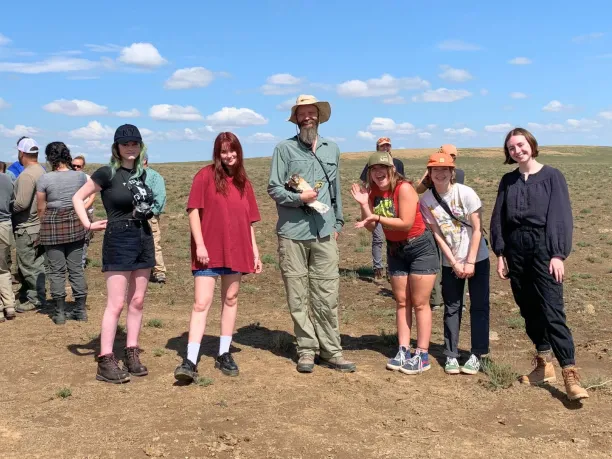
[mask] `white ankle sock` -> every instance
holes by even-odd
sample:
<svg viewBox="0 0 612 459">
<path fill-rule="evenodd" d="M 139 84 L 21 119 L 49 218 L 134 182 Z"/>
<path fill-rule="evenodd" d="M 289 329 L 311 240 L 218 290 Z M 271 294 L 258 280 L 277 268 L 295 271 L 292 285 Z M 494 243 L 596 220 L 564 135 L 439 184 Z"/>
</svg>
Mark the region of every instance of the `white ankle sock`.
<svg viewBox="0 0 612 459">
<path fill-rule="evenodd" d="M 200 343 L 188 343 L 187 350 L 187 359 L 191 361 L 194 365 L 197 365 L 197 361 L 199 353 L 200 347 Z"/>
<path fill-rule="evenodd" d="M 219 354 L 218 352 L 219 356 L 229 351 L 232 339 L 232 338 L 231 334 L 230 336 L 220 336 Z"/>
</svg>

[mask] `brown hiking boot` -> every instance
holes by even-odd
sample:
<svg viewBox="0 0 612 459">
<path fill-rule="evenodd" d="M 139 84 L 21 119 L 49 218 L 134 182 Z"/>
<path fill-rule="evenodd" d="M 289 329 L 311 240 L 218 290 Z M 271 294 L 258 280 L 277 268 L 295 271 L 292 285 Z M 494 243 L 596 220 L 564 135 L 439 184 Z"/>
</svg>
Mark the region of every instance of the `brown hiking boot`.
<svg viewBox="0 0 612 459">
<path fill-rule="evenodd" d="M 97 380 L 116 384 L 126 383 L 130 381 L 130 376 L 128 372 L 120 368 L 118 362 L 113 353 L 98 356 L 98 365 L 96 378 Z"/>
<path fill-rule="evenodd" d="M 532 363 L 536 367 L 527 375 L 523 375 L 519 377 L 519 381 L 523 384 L 535 385 L 539 385 L 556 381 L 556 377 L 554 367 L 552 361 L 552 352 L 543 352 L 536 355 Z"/>
<path fill-rule="evenodd" d="M 356 371 L 356 365 L 352 362 L 346 360 L 341 356 L 339 357 L 334 357 L 329 359 L 319 358 L 319 365 L 325 367 L 333 369 L 342 372 L 352 372 Z"/>
<path fill-rule="evenodd" d="M 589 398 L 589 396 L 585 388 L 580 385 L 580 379 L 577 370 L 574 366 L 570 366 L 562 369 L 562 373 L 565 384 L 566 392 L 568 399 L 571 401 Z"/>
<path fill-rule="evenodd" d="M 381 268 L 377 268 L 375 269 L 374 270 L 374 277 L 373 279 L 374 283 L 378 284 L 382 284 L 384 280 L 383 271 L 383 269 Z"/>
<path fill-rule="evenodd" d="M 314 355 L 310 354 L 302 354 L 299 358 L 297 363 L 296 370 L 301 373 L 312 373 L 314 369 Z"/>
<path fill-rule="evenodd" d="M 139 355 L 140 353 L 145 352 L 137 347 L 125 347 L 125 355 L 124 362 L 125 368 L 131 375 L 138 376 L 144 376 L 148 374 L 147 368 L 140 362 Z"/>
</svg>

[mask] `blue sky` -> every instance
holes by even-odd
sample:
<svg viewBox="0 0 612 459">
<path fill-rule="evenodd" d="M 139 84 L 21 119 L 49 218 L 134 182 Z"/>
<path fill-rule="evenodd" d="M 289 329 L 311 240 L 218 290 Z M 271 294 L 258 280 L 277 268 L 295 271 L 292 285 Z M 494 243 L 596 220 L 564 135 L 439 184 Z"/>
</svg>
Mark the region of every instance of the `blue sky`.
<svg viewBox="0 0 612 459">
<path fill-rule="evenodd" d="M 241 138 L 246 156 L 270 156 L 277 141 L 295 134 L 295 127 L 286 121 L 291 103 L 299 93 L 311 94 L 332 104 L 331 120 L 319 128 L 322 135 L 336 140 L 343 152 L 371 150 L 378 136 L 391 136 L 395 148 L 425 148 L 451 142 L 461 147 L 500 146 L 508 129 L 517 124 L 532 130 L 541 144 L 611 145 L 612 141 L 612 31 L 609 26 L 612 4 L 608 1 L 584 1 L 579 6 L 570 1 L 515 2 L 447 1 L 429 2 L 389 1 L 313 1 L 303 2 L 169 2 L 158 8 L 154 2 L 60 2 L 29 1 L 27 13 L 20 2 L 4 2 L 0 24 L 0 159 L 10 161 L 16 157 L 15 142 L 19 136 L 28 134 L 43 144 L 59 139 L 70 145 L 73 153 L 85 153 L 91 161 L 106 161 L 116 126 L 128 122 L 141 127 L 153 161 L 209 160 L 216 131 L 231 130 Z"/>
</svg>

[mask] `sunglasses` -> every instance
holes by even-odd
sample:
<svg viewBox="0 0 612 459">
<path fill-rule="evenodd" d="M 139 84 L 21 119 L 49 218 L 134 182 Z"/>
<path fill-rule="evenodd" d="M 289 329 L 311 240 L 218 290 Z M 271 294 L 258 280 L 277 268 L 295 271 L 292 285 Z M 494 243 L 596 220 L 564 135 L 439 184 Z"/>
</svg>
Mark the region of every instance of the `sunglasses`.
<svg viewBox="0 0 612 459">
<path fill-rule="evenodd" d="M 83 167 L 82 165 L 78 165 L 74 164 L 72 165 L 73 169 L 82 169 Z"/>
</svg>

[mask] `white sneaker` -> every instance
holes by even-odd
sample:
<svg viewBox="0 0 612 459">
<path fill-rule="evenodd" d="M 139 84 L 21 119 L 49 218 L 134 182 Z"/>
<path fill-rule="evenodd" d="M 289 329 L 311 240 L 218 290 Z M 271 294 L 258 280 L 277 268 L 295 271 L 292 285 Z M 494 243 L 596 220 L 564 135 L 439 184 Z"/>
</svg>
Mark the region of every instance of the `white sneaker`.
<svg viewBox="0 0 612 459">
<path fill-rule="evenodd" d="M 461 368 L 461 372 L 465 374 L 473 375 L 477 374 L 480 370 L 481 365 L 480 360 L 476 355 L 472 354 L 470 357 Z"/>
</svg>

